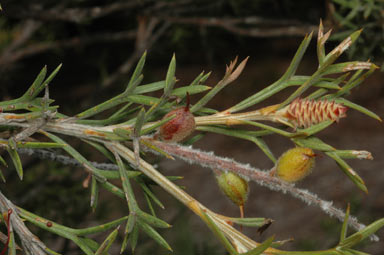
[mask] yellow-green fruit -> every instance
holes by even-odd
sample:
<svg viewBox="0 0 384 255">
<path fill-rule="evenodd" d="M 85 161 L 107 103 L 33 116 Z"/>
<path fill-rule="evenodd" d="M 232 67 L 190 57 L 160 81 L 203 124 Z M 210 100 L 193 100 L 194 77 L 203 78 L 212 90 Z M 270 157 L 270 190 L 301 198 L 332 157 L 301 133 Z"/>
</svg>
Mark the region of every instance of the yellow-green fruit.
<svg viewBox="0 0 384 255">
<path fill-rule="evenodd" d="M 276 169 L 276 173 L 279 178 L 285 181 L 290 182 L 296 182 L 304 178 L 311 173 L 313 167 L 315 163 L 315 154 L 311 148 L 296 147 L 287 151 L 279 158 Z"/>
<path fill-rule="evenodd" d="M 249 191 L 248 182 L 238 175 L 234 173 L 230 172 L 226 172 L 220 174 L 216 176 L 218 184 L 220 188 L 229 199 L 234 203 L 239 206 L 243 206 L 247 199 L 247 196 Z"/>
</svg>

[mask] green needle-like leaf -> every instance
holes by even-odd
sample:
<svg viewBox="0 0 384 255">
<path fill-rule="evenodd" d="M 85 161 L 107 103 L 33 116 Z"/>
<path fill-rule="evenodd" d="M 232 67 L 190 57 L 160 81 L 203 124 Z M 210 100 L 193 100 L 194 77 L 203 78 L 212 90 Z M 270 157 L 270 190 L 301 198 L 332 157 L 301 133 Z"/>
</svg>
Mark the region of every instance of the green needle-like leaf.
<svg viewBox="0 0 384 255">
<path fill-rule="evenodd" d="M 130 244 L 131 246 L 132 252 L 133 254 L 136 247 L 138 239 L 139 233 L 139 226 L 136 224 L 133 229 L 132 233 L 130 237 Z"/>
<path fill-rule="evenodd" d="M 38 91 L 38 90 L 40 87 L 45 78 L 47 71 L 47 66 L 44 66 L 32 84 L 29 88 L 21 98 L 24 100 L 28 100 L 33 99 L 36 91 L 40 92 L 42 90 Z"/>
<path fill-rule="evenodd" d="M 333 151 L 337 150 L 333 147 L 323 142 L 323 141 L 316 137 L 312 136 L 304 138 L 293 138 L 291 139 L 293 142 L 301 147 L 305 147 L 310 148 L 315 150 L 324 151 Z"/>
<path fill-rule="evenodd" d="M 295 54 L 289 66 L 284 74 L 281 78 L 280 80 L 282 81 L 287 80 L 293 76 L 295 74 L 298 67 L 300 63 L 312 38 L 313 33 L 308 34 L 310 35 L 306 35 Z"/>
<path fill-rule="evenodd" d="M 99 173 L 98 174 L 98 169 L 94 167 L 91 163 L 72 147 L 63 140 L 57 136 L 47 132 L 43 131 L 40 132 L 52 140 L 59 144 L 63 144 L 67 145 L 62 148 L 75 159 L 81 163 L 87 170 L 96 176 L 99 180 L 99 181 L 104 182 L 106 181 L 106 178 Z"/>
<path fill-rule="evenodd" d="M 19 154 L 18 154 L 16 149 L 15 148 L 11 148 L 11 146 L 9 146 L 8 145 L 7 150 L 10 156 L 15 167 L 17 173 L 21 181 L 23 178 L 23 169 Z"/>
<path fill-rule="evenodd" d="M 146 56 L 146 50 L 138 62 L 136 67 L 133 73 L 125 91 L 125 94 L 129 95 L 130 94 L 135 90 L 138 85 L 139 85 L 137 81 L 140 80 L 141 82 L 142 78 L 140 78 L 143 68 L 145 64 Z"/>
<path fill-rule="evenodd" d="M 133 94 L 142 94 L 150 92 L 153 92 L 164 88 L 165 86 L 165 81 L 157 81 L 159 82 L 154 82 L 149 84 L 143 85 L 136 87 L 134 91 L 133 90 Z"/>
<path fill-rule="evenodd" d="M 147 185 L 142 182 L 140 182 L 140 185 L 143 190 L 147 196 L 148 195 L 161 209 L 164 209 L 165 208 L 163 204 L 161 202 L 155 195 Z"/>
<path fill-rule="evenodd" d="M 210 216 L 208 216 L 202 209 L 201 212 L 203 217 L 202 218 L 207 225 L 218 239 L 219 239 L 226 249 L 231 255 L 236 255 L 238 254 L 234 247 L 232 245 L 224 235 L 223 233 L 217 226 L 213 221 Z"/>
<path fill-rule="evenodd" d="M 91 184 L 91 198 L 90 205 L 93 211 L 95 211 L 98 203 L 98 185 L 97 181 L 95 177 L 92 177 Z"/>
<path fill-rule="evenodd" d="M 342 227 L 340 234 L 340 238 L 339 243 L 343 242 L 345 240 L 347 233 L 348 225 L 348 221 L 350 213 L 350 205 L 348 202 L 347 210 L 346 210 L 344 219 Z"/>
<path fill-rule="evenodd" d="M 95 255 L 107 255 L 110 248 L 112 244 L 115 240 L 117 236 L 119 227 L 118 227 L 113 231 L 112 231 L 104 241 L 96 252 Z"/>
<path fill-rule="evenodd" d="M 270 219 L 262 218 L 228 218 L 228 220 L 239 225 L 241 225 L 249 227 L 260 227 L 266 224 L 266 222 L 271 222 L 271 220 Z"/>
<path fill-rule="evenodd" d="M 175 74 L 176 68 L 176 58 L 174 53 L 171 60 L 168 69 L 166 76 L 165 82 L 164 93 L 165 97 L 168 97 L 170 94 L 176 82 Z"/>
<path fill-rule="evenodd" d="M 368 193 L 368 190 L 364 182 L 358 174 L 341 158 L 335 153 L 333 152 L 326 152 L 327 155 L 335 160 L 340 167 L 343 171 L 357 186 L 359 188 L 366 193 Z"/>
<path fill-rule="evenodd" d="M 358 111 L 367 115 L 368 116 L 373 118 L 381 122 L 382 120 L 378 115 L 362 106 L 356 104 L 344 98 L 339 98 L 335 99 L 335 102 L 344 104 L 346 106 L 350 108 Z"/>
<path fill-rule="evenodd" d="M 344 247 L 350 248 L 354 246 L 360 242 L 373 234 L 377 231 L 384 226 L 384 218 L 382 218 L 372 223 L 363 229 L 359 231 L 340 242 L 339 246 Z"/>
<path fill-rule="evenodd" d="M 135 213 L 137 213 L 137 217 L 141 220 L 154 227 L 159 228 L 168 228 L 172 226 L 168 224 L 168 223 L 156 217 L 144 212 L 140 210 Z"/>
<path fill-rule="evenodd" d="M 266 249 L 270 247 L 274 239 L 274 236 L 271 237 L 267 239 L 267 240 L 260 244 L 255 248 L 245 253 L 240 254 L 242 255 L 259 255 L 263 253 Z"/>
<path fill-rule="evenodd" d="M 172 91 L 171 95 L 179 97 L 183 97 L 188 93 L 191 95 L 201 93 L 207 91 L 211 89 L 211 87 L 203 85 L 196 85 L 192 86 L 189 86 L 177 88 Z"/>
<path fill-rule="evenodd" d="M 140 228 L 149 236 L 159 244 L 163 247 L 170 251 L 172 251 L 172 249 L 162 236 L 153 228 L 146 223 L 140 220 L 137 221 L 137 222 Z"/>
</svg>

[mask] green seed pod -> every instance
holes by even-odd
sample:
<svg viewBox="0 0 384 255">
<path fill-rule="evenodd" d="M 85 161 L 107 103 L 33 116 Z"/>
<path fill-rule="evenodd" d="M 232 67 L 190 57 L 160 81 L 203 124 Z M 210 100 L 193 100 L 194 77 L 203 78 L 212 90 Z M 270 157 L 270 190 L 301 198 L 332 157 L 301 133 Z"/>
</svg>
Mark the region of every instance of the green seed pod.
<svg viewBox="0 0 384 255">
<path fill-rule="evenodd" d="M 248 182 L 238 175 L 234 173 L 230 172 L 223 172 L 225 173 L 220 173 L 216 176 L 218 184 L 220 188 L 223 192 L 232 202 L 241 207 L 246 203 L 247 197 L 249 191 Z"/>
<path fill-rule="evenodd" d="M 293 183 L 301 180 L 311 173 L 312 170 L 315 163 L 315 154 L 311 148 L 296 147 L 289 150 L 284 153 L 279 159 L 276 168 L 276 173 L 279 178 L 285 181 Z"/>
</svg>

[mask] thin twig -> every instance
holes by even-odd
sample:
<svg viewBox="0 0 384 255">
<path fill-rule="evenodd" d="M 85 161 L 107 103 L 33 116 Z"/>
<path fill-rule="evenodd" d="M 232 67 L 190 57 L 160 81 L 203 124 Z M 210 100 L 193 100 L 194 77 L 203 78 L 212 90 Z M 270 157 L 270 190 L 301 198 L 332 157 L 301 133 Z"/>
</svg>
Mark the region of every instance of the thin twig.
<svg viewBox="0 0 384 255">
<path fill-rule="evenodd" d="M 134 53 L 122 64 L 120 66 L 116 72 L 112 74 L 103 82 L 103 86 L 105 87 L 109 86 L 115 82 L 119 78 L 123 75 L 129 72 L 134 64 L 142 55 L 145 51 L 149 51 L 155 43 L 167 29 L 169 26 L 169 22 L 165 22 L 160 26 L 154 34 L 153 31 L 160 20 L 153 18 L 148 22 L 144 19 L 139 19 L 139 23 L 136 36 L 136 41 L 135 45 L 136 45 Z"/>
<path fill-rule="evenodd" d="M 65 165 L 71 165 L 75 166 L 82 167 L 83 165 L 75 159 L 64 155 L 59 154 L 55 152 L 42 149 L 17 148 L 18 153 L 26 154 L 30 156 L 35 156 L 41 159 L 46 159 L 54 161 L 59 162 Z M 104 170 L 111 170 L 116 171 L 118 170 L 118 166 L 114 164 L 110 163 L 89 162 L 93 165 L 93 166 L 99 169 Z"/>
<path fill-rule="evenodd" d="M 18 215 L 18 209 L 14 206 L 12 202 L 7 199 L 0 191 L 0 210 L 2 213 L 6 212 L 10 209 L 12 210 L 12 214 L 10 220 L 10 224 L 12 225 L 13 229 L 19 236 L 22 243 L 23 249 L 26 254 L 37 255 L 43 255 L 48 254 L 44 251 L 47 249 L 46 245 L 39 240 L 36 236 L 32 234 Z"/>
<path fill-rule="evenodd" d="M 232 33 L 244 36 L 257 37 L 270 37 L 293 36 L 301 36 L 317 30 L 317 26 L 300 24 L 294 21 L 288 21 L 286 20 L 278 22 L 257 17 L 231 18 L 203 17 L 179 17 L 159 16 L 157 17 L 171 23 L 195 25 L 207 27 L 220 27 Z M 259 27 L 255 26 L 259 25 Z"/>
<path fill-rule="evenodd" d="M 166 143 L 154 140 L 149 141 L 162 150 L 169 154 L 192 164 L 198 164 L 204 167 L 212 169 L 221 169 L 235 172 L 246 178 L 254 181 L 260 185 L 275 191 L 282 191 L 282 193 L 287 193 L 303 201 L 309 205 L 314 205 L 319 207 L 326 213 L 332 217 L 334 217 L 343 222 L 345 215 L 343 211 L 333 206 L 332 202 L 324 200 L 309 191 L 297 188 L 292 184 L 287 183 L 277 178 L 270 175 L 268 171 L 262 171 L 253 167 L 239 163 L 231 159 L 217 156 L 212 153 L 206 152 L 177 144 Z M 348 222 L 349 226 L 358 231 L 364 228 L 365 224 L 359 223 L 355 217 L 349 217 Z M 375 234 L 370 237 L 374 241 L 379 241 L 379 238 Z"/>
</svg>

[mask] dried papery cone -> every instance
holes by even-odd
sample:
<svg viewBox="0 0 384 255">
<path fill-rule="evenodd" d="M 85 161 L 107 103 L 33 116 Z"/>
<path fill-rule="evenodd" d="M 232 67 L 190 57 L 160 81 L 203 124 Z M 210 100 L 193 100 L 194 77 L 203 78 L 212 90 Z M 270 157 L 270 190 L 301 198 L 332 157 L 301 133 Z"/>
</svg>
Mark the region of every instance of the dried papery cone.
<svg viewBox="0 0 384 255">
<path fill-rule="evenodd" d="M 194 116 L 190 111 L 190 98 L 187 92 L 187 102 L 186 106 L 175 109 L 166 114 L 163 118 L 164 119 L 168 118 L 172 116 L 176 116 L 175 117 L 161 126 L 159 130 L 158 138 L 166 142 L 177 142 L 181 141 L 187 137 L 195 130 L 196 126 Z"/>
<path fill-rule="evenodd" d="M 234 203 L 239 206 L 240 212 L 240 217 L 243 218 L 244 216 L 244 205 L 247 200 L 249 189 L 248 182 L 243 178 L 236 174 L 232 172 L 222 172 L 218 170 L 216 176 L 217 182 L 219 187 L 228 198 Z M 242 226 L 239 227 L 242 229 Z"/>
<path fill-rule="evenodd" d="M 292 182 L 290 183 L 296 182 L 301 180 L 310 174 L 314 166 L 315 162 L 315 157 L 316 155 L 311 148 L 296 147 L 289 150 L 284 153 L 279 159 L 276 166 L 275 174 L 281 179 L 287 182 Z"/>
</svg>

